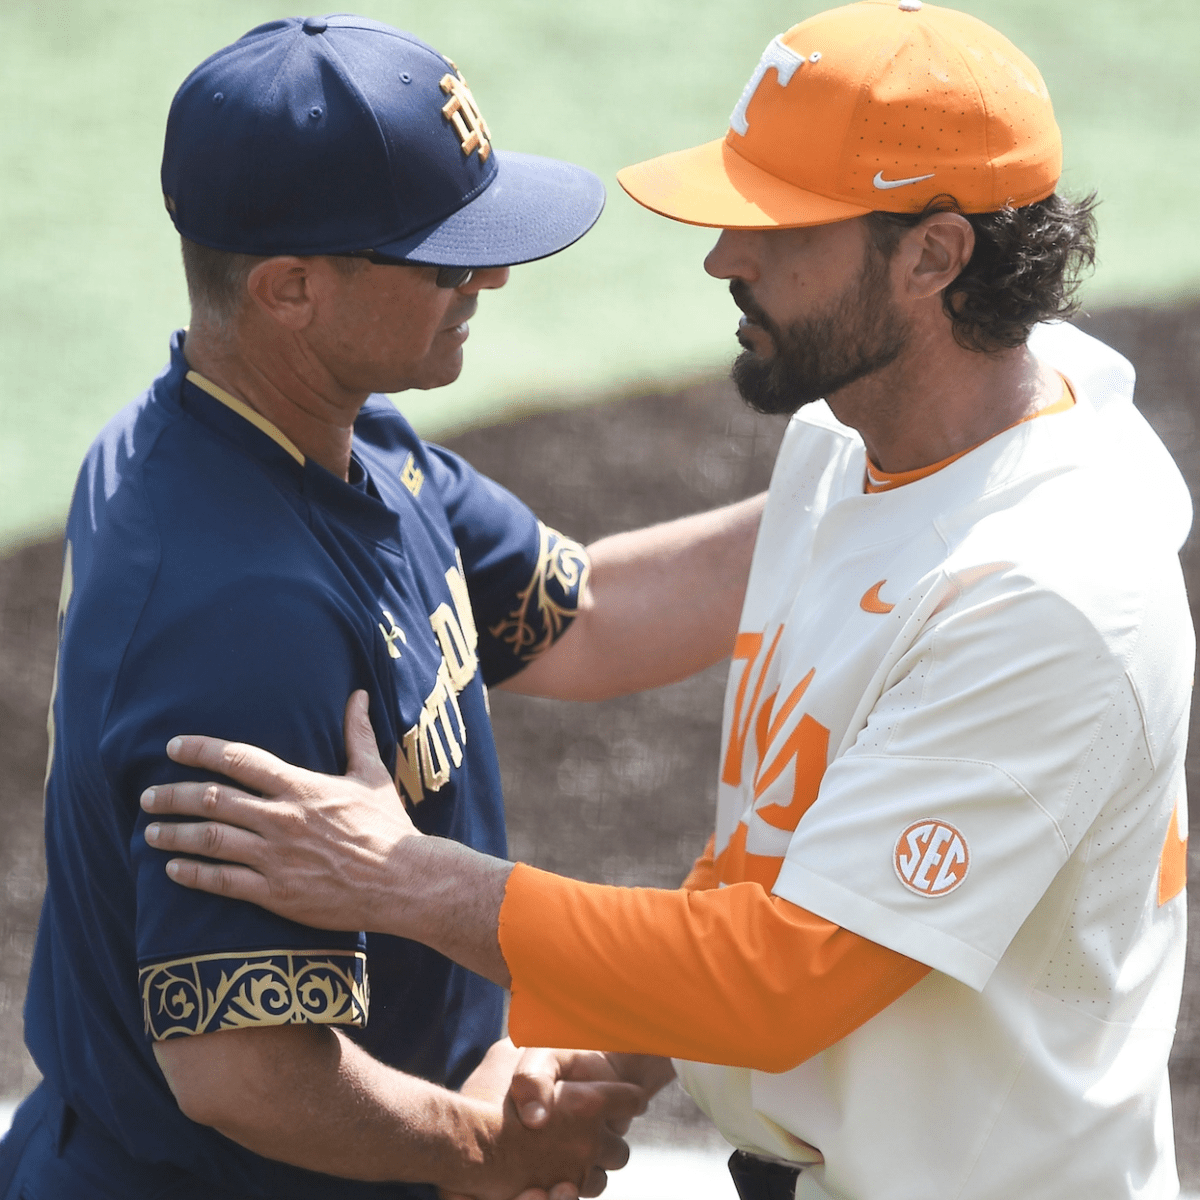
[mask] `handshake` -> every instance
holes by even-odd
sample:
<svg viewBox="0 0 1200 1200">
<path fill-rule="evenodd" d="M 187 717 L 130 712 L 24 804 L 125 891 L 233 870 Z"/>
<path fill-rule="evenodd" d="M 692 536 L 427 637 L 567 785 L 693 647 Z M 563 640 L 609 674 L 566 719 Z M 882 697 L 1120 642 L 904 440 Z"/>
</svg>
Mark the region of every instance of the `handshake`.
<svg viewBox="0 0 1200 1200">
<path fill-rule="evenodd" d="M 606 1186 L 608 1171 L 624 1167 L 630 1154 L 623 1137 L 635 1116 L 643 1112 L 650 1097 L 675 1076 L 671 1060 L 650 1056 L 539 1048 L 521 1051 L 506 1039 L 494 1044 L 459 1093 L 464 1099 L 480 1101 L 482 1126 L 486 1131 L 475 1156 L 467 1149 L 460 1164 L 462 1180 L 458 1190 L 442 1189 L 445 1200 L 568 1200 L 599 1195 Z"/>
</svg>

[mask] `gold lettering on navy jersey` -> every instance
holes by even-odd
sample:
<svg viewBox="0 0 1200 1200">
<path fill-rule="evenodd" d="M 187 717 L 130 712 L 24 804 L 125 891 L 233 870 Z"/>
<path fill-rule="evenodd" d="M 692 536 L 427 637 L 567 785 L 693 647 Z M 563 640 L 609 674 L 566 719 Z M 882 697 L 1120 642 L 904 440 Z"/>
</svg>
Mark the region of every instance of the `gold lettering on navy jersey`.
<svg viewBox="0 0 1200 1200">
<path fill-rule="evenodd" d="M 407 638 L 402 629 L 397 626 L 394 619 L 388 610 L 382 609 L 382 614 L 391 627 L 389 631 L 381 622 L 378 627 L 383 635 L 389 656 L 395 659 L 401 658 L 401 652 L 395 644 L 397 640 L 407 646 Z"/>
<path fill-rule="evenodd" d="M 443 659 L 447 666 L 451 682 L 457 691 L 463 690 L 477 670 L 477 658 L 473 647 L 468 645 L 465 634 L 458 619 L 449 604 L 441 603 L 429 619 L 443 654 Z"/>
<path fill-rule="evenodd" d="M 428 793 L 438 791 L 449 781 L 451 770 L 462 765 L 468 733 L 457 696 L 471 683 L 478 670 L 478 637 L 460 557 L 457 566 L 449 569 L 445 576 L 453 604 L 442 602 L 429 617 L 431 627 L 442 653 L 434 686 L 425 701 L 419 719 L 400 739 L 397 754 L 395 780 L 397 787 L 413 805 L 419 804 Z"/>
<path fill-rule="evenodd" d="M 450 679 L 445 660 L 439 666 L 434 688 L 427 699 L 418 722 L 403 737 L 397 756 L 397 782 L 415 805 L 424 799 L 426 793 L 439 791 L 449 780 L 451 768 L 460 766 L 463 760 L 463 747 L 466 742 L 466 729 L 456 691 Z"/>
<path fill-rule="evenodd" d="M 414 454 L 410 453 L 400 473 L 400 481 L 415 499 L 419 496 L 424 480 L 424 474 L 415 464 Z"/>
<path fill-rule="evenodd" d="M 460 553 L 456 550 L 457 566 L 446 571 L 445 578 L 464 634 L 473 655 L 478 642 L 478 635 Z"/>
<path fill-rule="evenodd" d="M 456 73 L 444 75 L 440 81 L 440 87 L 450 98 L 442 108 L 442 113 L 453 125 L 460 139 L 464 155 L 469 156 L 473 151 L 478 150 L 481 163 L 486 161 L 490 155 L 490 131 L 465 80 L 454 64 L 450 63 Z"/>
</svg>

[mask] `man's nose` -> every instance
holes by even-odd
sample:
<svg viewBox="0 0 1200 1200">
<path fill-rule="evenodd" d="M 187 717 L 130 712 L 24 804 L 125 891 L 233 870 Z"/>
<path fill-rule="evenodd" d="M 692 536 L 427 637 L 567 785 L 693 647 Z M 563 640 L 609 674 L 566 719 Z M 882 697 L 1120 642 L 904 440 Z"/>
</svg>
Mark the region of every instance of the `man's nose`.
<svg viewBox="0 0 1200 1200">
<path fill-rule="evenodd" d="M 720 280 L 738 278 L 752 282 L 758 275 L 757 262 L 752 252 L 755 240 L 750 235 L 753 231 L 724 229 L 704 261 L 704 268 L 709 275 Z"/>
<path fill-rule="evenodd" d="M 502 288 L 509 280 L 510 268 L 506 267 L 475 268 L 470 280 L 457 290 L 470 294 L 474 294 L 482 290 Z"/>
</svg>

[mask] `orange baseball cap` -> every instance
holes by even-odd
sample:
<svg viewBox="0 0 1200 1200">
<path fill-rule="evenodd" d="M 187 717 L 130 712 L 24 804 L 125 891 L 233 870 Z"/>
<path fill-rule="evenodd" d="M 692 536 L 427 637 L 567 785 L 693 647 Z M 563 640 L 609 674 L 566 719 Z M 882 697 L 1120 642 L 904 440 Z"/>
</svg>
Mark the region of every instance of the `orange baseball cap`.
<svg viewBox="0 0 1200 1200">
<path fill-rule="evenodd" d="M 1033 63 L 1002 35 L 972 16 L 917 0 L 865 0 L 812 17 L 773 39 L 734 109 L 725 138 L 628 167 L 617 173 L 618 183 L 638 202 L 662 215 L 693 224 L 727 228 L 793 227 L 834 222 L 873 211 L 916 212 L 937 196 L 951 195 L 963 212 L 987 212 L 1031 203 L 1051 195 L 1061 174 L 1061 138 L 1044 81 Z"/>
</svg>

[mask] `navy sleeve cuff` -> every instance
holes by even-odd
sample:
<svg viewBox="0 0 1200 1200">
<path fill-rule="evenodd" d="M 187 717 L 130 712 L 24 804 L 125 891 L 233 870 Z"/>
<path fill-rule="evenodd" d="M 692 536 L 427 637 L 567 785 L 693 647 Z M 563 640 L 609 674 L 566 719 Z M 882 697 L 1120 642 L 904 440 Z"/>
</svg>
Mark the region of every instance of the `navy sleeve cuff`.
<svg viewBox="0 0 1200 1200">
<path fill-rule="evenodd" d="M 365 953 L 333 950 L 270 950 L 247 953 L 234 952 L 175 959 L 141 967 L 139 977 L 146 1032 L 153 1041 L 247 1027 L 293 1024 L 322 1024 L 365 1027 L 368 1013 L 368 983 Z"/>
</svg>

